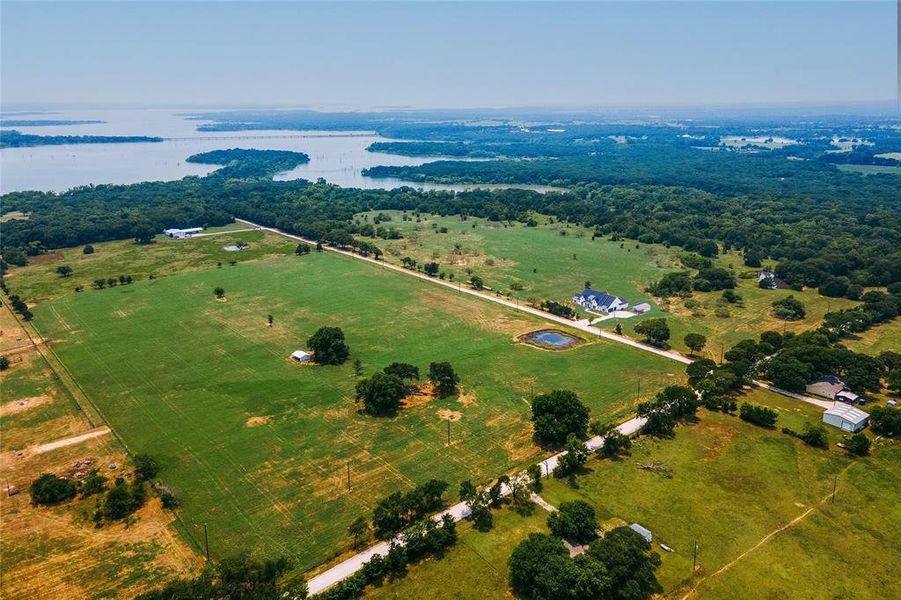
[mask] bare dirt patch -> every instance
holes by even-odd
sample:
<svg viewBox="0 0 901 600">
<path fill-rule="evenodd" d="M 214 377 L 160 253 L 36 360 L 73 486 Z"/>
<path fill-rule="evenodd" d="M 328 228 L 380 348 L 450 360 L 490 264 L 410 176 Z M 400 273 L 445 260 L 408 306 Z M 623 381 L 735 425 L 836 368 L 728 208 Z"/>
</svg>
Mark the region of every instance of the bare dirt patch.
<svg viewBox="0 0 901 600">
<path fill-rule="evenodd" d="M 447 420 L 453 422 L 459 421 L 462 417 L 462 413 L 458 411 L 454 411 L 447 409 L 442 409 L 437 411 L 437 413 L 440 419 Z"/>
<path fill-rule="evenodd" d="M 475 404 L 477 400 L 474 394 L 466 393 L 462 391 L 461 392 L 458 397 L 458 401 L 465 407 Z"/>
<path fill-rule="evenodd" d="M 269 424 L 272 420 L 271 416 L 254 416 L 247 419 L 246 424 L 247 427 L 256 427 Z"/>
<path fill-rule="evenodd" d="M 413 392 L 401 400 L 403 405 L 405 408 L 412 408 L 425 405 L 432 401 L 435 397 L 434 391 L 434 387 L 431 382 L 426 382 L 415 387 Z"/>
<path fill-rule="evenodd" d="M 50 403 L 53 399 L 48 395 L 37 396 L 25 398 L 6 403 L 0 406 L 0 416 L 7 416 L 31 409 L 43 405 Z"/>
</svg>

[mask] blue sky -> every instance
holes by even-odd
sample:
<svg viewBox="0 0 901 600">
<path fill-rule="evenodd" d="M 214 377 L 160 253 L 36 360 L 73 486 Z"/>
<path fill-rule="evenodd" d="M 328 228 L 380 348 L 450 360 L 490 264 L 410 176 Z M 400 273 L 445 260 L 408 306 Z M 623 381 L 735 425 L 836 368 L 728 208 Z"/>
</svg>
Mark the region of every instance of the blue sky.
<svg viewBox="0 0 901 600">
<path fill-rule="evenodd" d="M 1 99 L 7 109 L 14 103 L 73 103 L 175 106 L 310 106 L 324 108 L 565 106 L 595 107 L 791 103 L 831 103 L 896 99 L 896 2 L 802 2 L 476 3 L 266 3 L 260 2 L 200 3 L 22 3 L 2 1 Z"/>
</svg>

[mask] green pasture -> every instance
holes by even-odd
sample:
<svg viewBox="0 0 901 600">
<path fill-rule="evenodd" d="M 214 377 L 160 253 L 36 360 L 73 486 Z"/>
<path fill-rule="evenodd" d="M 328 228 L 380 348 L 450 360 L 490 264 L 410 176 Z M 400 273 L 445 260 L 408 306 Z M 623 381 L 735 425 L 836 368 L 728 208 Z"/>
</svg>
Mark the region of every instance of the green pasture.
<svg viewBox="0 0 901 600">
<path fill-rule="evenodd" d="M 577 490 L 560 481 L 549 482 L 541 496 L 556 505 L 565 500 L 582 499 L 594 505 L 602 520 L 618 518 L 628 523 L 638 522 L 652 531 L 656 549 L 664 559 L 658 575 L 669 597 L 680 598 L 691 588 L 698 585 L 698 597 L 723 598 L 743 597 L 750 588 L 760 598 L 882 598 L 896 596 L 901 588 L 891 575 L 901 553 L 890 531 L 901 515 L 893 499 L 899 494 L 899 446 L 890 442 L 881 444 L 871 457 L 853 460 L 833 444 L 841 439 L 840 431 L 830 428 L 830 450 L 813 449 L 777 430 L 785 425 L 799 430 L 804 422 L 820 422 L 821 410 L 764 392 L 756 392 L 745 399 L 773 406 L 781 413 L 776 430 L 766 430 L 741 422 L 737 417 L 702 411 L 698 423 L 678 428 L 672 440 L 639 437 L 630 455 L 616 461 L 589 461 L 590 473 L 579 478 Z M 813 507 L 808 517 L 751 551 L 759 542 Z M 638 467 L 657 462 L 671 471 L 671 478 Z M 697 541 L 699 570 L 692 576 L 693 547 Z M 835 504 L 823 499 L 830 495 L 837 476 L 838 488 Z M 675 549 L 671 554 L 661 551 L 659 542 Z M 719 570 L 738 558 L 734 565 L 718 575 Z M 858 565 L 853 574 L 847 570 L 851 564 Z"/>
<path fill-rule="evenodd" d="M 521 300 L 529 299 L 567 301 L 589 281 L 594 289 L 622 296 L 632 303 L 651 301 L 643 288 L 667 271 L 677 267 L 676 254 L 660 245 L 640 245 L 633 241 L 612 242 L 604 238 L 591 239 L 592 230 L 570 224 L 550 222 L 548 218 L 536 214 L 540 226 L 528 227 L 519 222 L 501 223 L 471 217 L 423 215 L 404 222 L 400 211 L 382 211 L 393 217 L 390 222 L 379 223 L 382 227 L 398 229 L 405 238 L 399 240 L 367 239 L 384 251 L 386 261 L 398 264 L 407 255 L 422 263 L 436 261 L 447 275 L 454 274 L 454 278 L 468 281 L 471 275 L 477 275 L 491 288 L 510 293 Z M 371 221 L 378 212 L 370 212 L 356 217 L 362 222 L 364 215 Z M 523 290 L 511 290 L 510 284 L 523 284 Z M 445 226 L 448 233 L 439 233 Z"/>
<path fill-rule="evenodd" d="M 241 223 L 236 223 L 207 231 L 225 233 L 188 239 L 173 239 L 163 235 L 156 236 L 153 243 L 142 245 L 130 240 L 97 243 L 92 245 L 95 250 L 94 254 L 84 254 L 82 246 L 51 251 L 47 254 L 30 258 L 27 267 L 11 267 L 6 277 L 9 289 L 30 303 L 40 302 L 71 293 L 80 285 L 89 292 L 95 279 L 131 275 L 135 280 L 160 277 L 191 270 L 215 268 L 220 264 L 228 269 L 232 260 L 239 263 L 264 257 L 293 254 L 296 244 L 282 236 L 261 231 L 229 232 Z M 61 265 L 69 265 L 73 270 L 70 276 L 62 279 L 55 270 Z M 248 246 L 243 250 L 235 252 L 224 251 L 224 246 L 244 242 Z"/>
<path fill-rule="evenodd" d="M 603 320 L 597 325 L 612 330 L 619 322 L 628 336 L 639 338 L 633 327 L 646 318 L 666 317 L 671 329 L 670 346 L 681 351 L 687 351 L 683 341 L 685 334 L 695 332 L 707 336 L 708 344 L 703 354 L 718 358 L 722 348 L 727 349 L 743 339 L 752 338 L 767 330 L 801 331 L 818 327 L 827 311 L 855 305 L 851 300 L 821 297 L 815 289 L 801 291 L 759 289 L 755 269 L 744 266 L 740 252 L 730 251 L 715 260 L 717 266 L 733 269 L 738 279 L 737 293 L 743 298 L 740 303 L 730 304 L 722 300 L 722 292 L 693 292 L 691 299 L 674 298 L 656 301 L 644 290 L 648 284 L 670 271 L 684 269 L 678 259 L 680 251 L 657 244 L 640 244 L 634 241 L 613 242 L 606 238 L 591 239 L 591 230 L 536 215 L 538 227 L 527 227 L 519 222 L 503 223 L 470 217 L 465 220 L 458 216 L 409 215 L 411 220 L 405 222 L 400 211 L 382 211 L 393 219 L 379 226 L 398 229 L 404 237 L 398 240 L 366 239 L 383 250 L 385 261 L 397 264 L 408 255 L 419 263 L 438 262 L 446 275 L 466 282 L 473 274 L 481 277 L 486 285 L 524 301 L 553 300 L 566 303 L 589 280 L 594 289 L 607 291 L 625 298 L 633 305 L 649 301 L 653 311 L 639 317 Z M 803 321 L 785 323 L 772 315 L 772 302 L 794 293 L 805 305 L 808 315 Z M 369 212 L 356 216 L 360 222 L 371 221 L 379 212 Z M 510 284 L 519 283 L 524 289 L 512 290 Z"/>
<path fill-rule="evenodd" d="M 558 388 L 575 389 L 599 419 L 620 419 L 633 409 L 638 378 L 644 398 L 664 385 L 683 381 L 681 364 L 598 339 L 566 352 L 549 352 L 515 342 L 516 335 L 541 327 L 541 320 L 329 252 L 307 256 L 268 259 L 137 282 L 131 285 L 66 295 L 35 307 L 37 326 L 88 395 L 133 452 L 150 452 L 163 464 L 161 478 L 182 500 L 184 521 L 195 539 L 202 539 L 202 524 L 208 524 L 211 551 L 216 557 L 246 549 L 264 556 L 290 556 L 299 568 L 311 568 L 347 547 L 346 526 L 384 495 L 439 476 L 455 485 L 467 477 L 482 483 L 544 454 L 532 442 L 529 422 L 531 394 Z M 298 365 L 287 359 L 320 325 L 342 326 L 353 354 L 368 375 L 394 361 L 411 362 L 427 372 L 429 362 L 450 360 L 462 378 L 462 397 L 414 403 L 393 420 L 360 415 L 352 397 L 356 379 L 350 362 L 340 367 Z M 447 424 L 445 411 L 460 419 L 451 423 L 451 446 L 446 446 Z M 216 300 L 212 290 L 219 285 L 227 291 L 224 303 Z M 351 470 L 351 490 L 347 489 L 347 466 Z M 266 326 L 269 313 L 274 316 L 274 327 Z"/>
</svg>

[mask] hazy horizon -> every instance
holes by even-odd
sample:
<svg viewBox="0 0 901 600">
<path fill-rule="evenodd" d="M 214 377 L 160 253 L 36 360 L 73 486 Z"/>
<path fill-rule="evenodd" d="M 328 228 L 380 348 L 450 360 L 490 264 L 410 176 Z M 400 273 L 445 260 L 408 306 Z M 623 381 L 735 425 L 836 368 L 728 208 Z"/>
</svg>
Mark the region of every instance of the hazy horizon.
<svg viewBox="0 0 901 600">
<path fill-rule="evenodd" d="M 2 101 L 4 113 L 31 107 L 224 109 L 229 108 L 300 108 L 335 111 L 347 110 L 534 109 L 584 111 L 652 108 L 697 109 L 886 105 L 897 101 L 897 6 L 895 2 L 699 3 L 654 2 L 628 3 L 265 3 L 30 3 L 2 2 Z"/>
</svg>

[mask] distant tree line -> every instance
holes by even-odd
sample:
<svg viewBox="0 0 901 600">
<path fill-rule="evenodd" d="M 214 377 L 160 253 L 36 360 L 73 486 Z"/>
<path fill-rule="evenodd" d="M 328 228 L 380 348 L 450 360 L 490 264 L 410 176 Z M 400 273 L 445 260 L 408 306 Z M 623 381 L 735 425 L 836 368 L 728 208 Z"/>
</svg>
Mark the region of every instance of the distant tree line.
<svg viewBox="0 0 901 600">
<path fill-rule="evenodd" d="M 30 147 L 48 145 L 95 144 L 158 142 L 162 142 L 164 138 L 145 136 L 130 136 L 56 135 L 50 136 L 30 134 L 24 134 L 17 130 L 0 130 L 0 148 Z"/>
</svg>

